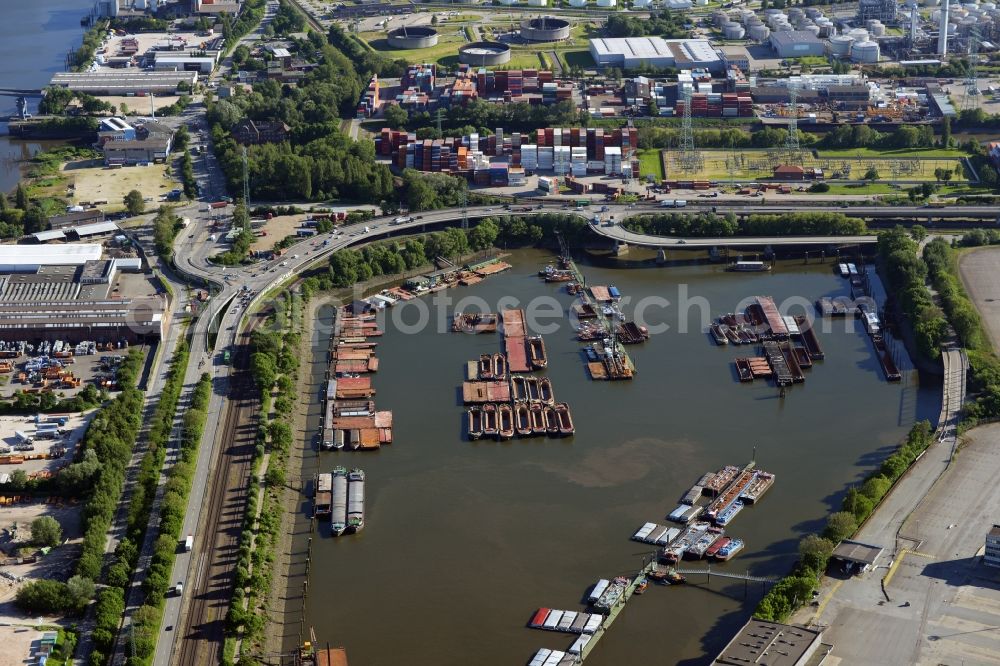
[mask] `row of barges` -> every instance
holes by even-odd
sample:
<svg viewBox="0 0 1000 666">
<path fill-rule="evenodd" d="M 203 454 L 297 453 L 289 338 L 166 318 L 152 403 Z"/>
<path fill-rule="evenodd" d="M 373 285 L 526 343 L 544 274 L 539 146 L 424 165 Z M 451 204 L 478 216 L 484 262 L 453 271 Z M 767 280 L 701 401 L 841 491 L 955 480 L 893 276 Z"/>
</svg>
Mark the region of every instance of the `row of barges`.
<svg viewBox="0 0 1000 666">
<path fill-rule="evenodd" d="M 317 474 L 314 501 L 314 518 L 330 518 L 331 535 L 338 536 L 346 532 L 355 533 L 363 529 L 365 522 L 364 512 L 365 496 L 365 472 L 359 468 L 348 470 L 342 466 L 338 466 L 330 473 Z"/>
<path fill-rule="evenodd" d="M 370 376 L 378 370 L 378 359 L 375 353 L 376 342 L 369 340 L 382 335 L 374 312 L 359 302 L 338 310 L 334 334 L 331 338 L 322 430 L 320 444 L 323 449 L 340 449 L 371 450 L 392 442 L 392 411 L 377 411 L 373 399 L 375 392 Z"/>
<path fill-rule="evenodd" d="M 518 308 L 503 311 L 501 319 L 506 353 L 482 354 L 478 362 L 468 362 L 467 367 L 467 378 L 462 387 L 463 402 L 468 406 L 466 410 L 466 429 L 469 439 L 492 438 L 506 440 L 514 437 L 553 436 L 569 436 L 574 434 L 575 428 L 569 406 L 566 402 L 556 402 L 551 379 L 547 377 L 537 377 L 526 373 L 547 367 L 547 353 L 541 336 L 529 335 L 524 319 L 524 312 Z"/>
</svg>

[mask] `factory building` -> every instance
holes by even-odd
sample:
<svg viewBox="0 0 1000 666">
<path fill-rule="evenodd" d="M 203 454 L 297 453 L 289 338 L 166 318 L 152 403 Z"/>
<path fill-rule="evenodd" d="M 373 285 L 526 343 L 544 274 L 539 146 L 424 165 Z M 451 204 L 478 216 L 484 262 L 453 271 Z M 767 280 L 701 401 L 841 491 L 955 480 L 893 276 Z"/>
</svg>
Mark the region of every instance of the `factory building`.
<svg viewBox="0 0 1000 666">
<path fill-rule="evenodd" d="M 172 147 L 173 133 L 169 127 L 156 121 L 147 120 L 133 128 L 123 121 L 118 127 L 98 132 L 98 144 L 103 150 L 106 166 L 119 166 L 149 163 L 165 162 L 169 156 Z"/>
<path fill-rule="evenodd" d="M 191 71 L 152 71 L 130 70 L 125 72 L 118 71 L 110 72 L 58 72 L 51 78 L 50 85 L 93 95 L 123 95 L 176 94 L 181 83 L 193 88 L 197 82 L 199 73 Z"/>
<path fill-rule="evenodd" d="M 86 340 L 99 341 L 150 341 L 163 337 L 165 296 L 151 291 L 146 275 L 132 275 L 141 269 L 141 260 L 131 257 L 102 258 L 102 248 L 99 243 L 32 246 L 16 245 L 0 246 L 0 340 L 9 341 L 61 340 L 75 342 Z"/>
<path fill-rule="evenodd" d="M 818 664 L 822 662 L 822 649 L 828 654 L 832 646 L 822 643 L 823 631 L 752 618 L 710 664 L 714 666 L 745 666 L 749 664 L 767 664 L 785 666 L 805 666 L 812 663 Z"/>
<path fill-rule="evenodd" d="M 770 45 L 780 58 L 796 58 L 806 56 L 825 56 L 825 45 L 819 38 L 810 31 L 800 30 L 791 30 L 793 31 L 773 32 L 770 36 Z"/>
<path fill-rule="evenodd" d="M 658 37 L 632 37 L 630 38 L 606 38 L 590 40 L 590 52 L 597 66 L 632 69 L 645 65 L 655 67 L 668 67 L 686 70 L 695 69 L 705 69 L 721 72 L 725 69 L 722 58 L 707 40 L 692 39 L 665 40 Z"/>
</svg>

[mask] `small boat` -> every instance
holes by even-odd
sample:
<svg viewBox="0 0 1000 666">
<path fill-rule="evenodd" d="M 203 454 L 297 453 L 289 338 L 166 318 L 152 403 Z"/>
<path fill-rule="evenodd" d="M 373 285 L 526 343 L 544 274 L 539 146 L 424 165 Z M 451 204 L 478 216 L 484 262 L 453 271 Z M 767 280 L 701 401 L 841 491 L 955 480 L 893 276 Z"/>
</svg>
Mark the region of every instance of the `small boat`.
<svg viewBox="0 0 1000 666">
<path fill-rule="evenodd" d="M 505 378 L 507 373 L 506 357 L 501 353 L 495 353 L 492 358 L 492 367 L 494 379 L 501 380 Z"/>
<path fill-rule="evenodd" d="M 648 587 L 648 581 L 644 576 L 639 582 L 635 589 L 634 594 L 640 595 L 644 593 Z"/>
<path fill-rule="evenodd" d="M 496 405 L 487 402 L 482 409 L 482 421 L 483 425 L 482 432 L 483 436 L 498 436 L 498 415 Z"/>
<path fill-rule="evenodd" d="M 554 398 L 551 380 L 547 377 L 543 377 L 538 380 L 539 398 L 543 403 L 550 404 L 554 403 Z"/>
<path fill-rule="evenodd" d="M 521 376 L 515 376 L 511 375 L 512 399 L 515 401 L 524 401 L 528 399 L 527 390 L 525 380 L 525 378 Z"/>
<path fill-rule="evenodd" d="M 468 435 L 471 440 L 477 440 L 483 435 L 483 418 L 482 409 L 474 406 L 467 410 L 468 420 Z"/>
<path fill-rule="evenodd" d="M 608 288 L 609 295 L 614 299 L 619 299 L 621 296 L 620 292 L 615 285 L 610 285 Z"/>
<path fill-rule="evenodd" d="M 736 555 L 743 549 L 745 544 L 740 538 L 732 538 L 727 545 L 719 549 L 715 556 L 718 561 L 727 561 Z"/>
<path fill-rule="evenodd" d="M 527 339 L 528 341 L 529 359 L 533 367 L 537 369 L 541 369 L 547 367 L 547 358 L 544 343 L 541 336 L 532 336 Z"/>
<path fill-rule="evenodd" d="M 559 433 L 559 420 L 554 408 L 546 404 L 543 408 L 543 413 L 545 421 L 545 426 L 546 430 L 549 435 L 555 435 Z"/>
<path fill-rule="evenodd" d="M 348 475 L 348 518 L 347 523 L 348 529 L 354 532 L 360 531 L 364 526 L 364 493 L 365 475 L 364 471 L 358 468 L 353 468 Z"/>
<path fill-rule="evenodd" d="M 481 354 L 479 362 L 479 378 L 483 380 L 491 379 L 494 377 L 493 370 L 493 357 L 489 354 Z"/>
<path fill-rule="evenodd" d="M 554 409 L 559 422 L 559 431 L 561 435 L 566 436 L 573 435 L 575 430 L 569 408 L 567 403 L 559 403 L 555 405 Z"/>
<path fill-rule="evenodd" d="M 540 400 L 540 388 L 538 379 L 534 377 L 526 377 L 525 380 L 526 391 L 528 400 L 532 401 L 536 401 Z"/>
<path fill-rule="evenodd" d="M 538 271 L 538 277 L 544 277 L 549 274 L 557 270 L 555 266 L 551 265 L 547 265 L 543 268 Z"/>
<path fill-rule="evenodd" d="M 536 402 L 537 403 L 531 403 L 529 409 L 532 433 L 536 435 L 545 434 L 546 430 L 543 408 L 541 404 Z"/>
<path fill-rule="evenodd" d="M 731 539 L 727 537 L 723 537 L 710 546 L 705 552 L 705 557 L 715 557 L 719 550 L 730 543 Z"/>
<path fill-rule="evenodd" d="M 338 536 L 344 533 L 347 527 L 348 484 L 347 471 L 346 467 L 340 466 L 334 468 L 333 473 L 333 495 L 331 517 L 331 531 L 333 535 Z"/>
<path fill-rule="evenodd" d="M 497 406 L 498 419 L 499 423 L 498 430 L 499 439 L 511 439 L 514 434 L 514 425 L 513 410 L 509 404 L 503 403 Z"/>
<path fill-rule="evenodd" d="M 584 351 L 587 357 L 588 361 L 598 361 L 599 359 L 595 351 L 590 346 L 584 347 Z"/>
<path fill-rule="evenodd" d="M 567 282 L 574 279 L 573 273 L 569 271 L 556 271 L 545 275 L 545 282 Z"/>
<path fill-rule="evenodd" d="M 656 570 L 650 573 L 648 577 L 655 581 L 664 584 L 671 584 L 669 585 L 680 584 L 686 582 L 686 578 L 672 569 L 664 571 Z"/>
<path fill-rule="evenodd" d="M 530 436 L 532 433 L 530 411 L 526 403 L 521 402 L 514 405 L 515 428 L 518 436 Z"/>
<path fill-rule="evenodd" d="M 729 328 L 723 324 L 716 323 L 711 325 L 710 330 L 713 338 L 718 346 L 727 345 L 729 341 L 726 335 L 725 330 Z"/>
</svg>

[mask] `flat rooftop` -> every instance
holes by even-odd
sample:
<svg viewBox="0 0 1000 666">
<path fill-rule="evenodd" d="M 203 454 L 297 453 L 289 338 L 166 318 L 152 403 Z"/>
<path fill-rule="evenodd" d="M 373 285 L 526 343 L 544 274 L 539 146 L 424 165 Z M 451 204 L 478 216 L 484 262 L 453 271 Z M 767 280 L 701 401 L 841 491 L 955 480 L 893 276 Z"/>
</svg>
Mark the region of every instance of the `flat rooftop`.
<svg viewBox="0 0 1000 666">
<path fill-rule="evenodd" d="M 12 271 L 15 267 L 49 265 L 83 265 L 86 261 L 100 259 L 102 255 L 102 245 L 94 243 L 82 244 L 44 245 L 14 245 L 8 244 L 0 245 L 0 271 Z"/>
<path fill-rule="evenodd" d="M 820 645 L 823 632 L 807 628 L 751 618 L 716 658 L 712 665 L 743 666 L 750 664 L 759 664 L 769 666 L 796 666 L 803 663 Z"/>
<path fill-rule="evenodd" d="M 175 90 L 181 82 L 193 85 L 197 82 L 198 72 L 172 71 L 138 71 L 131 69 L 110 71 L 88 72 L 84 73 L 64 72 L 56 73 L 50 81 L 50 85 L 63 87 L 79 91 L 90 90 L 113 91 L 142 91 L 161 92 L 167 90 Z"/>
<path fill-rule="evenodd" d="M 832 553 L 832 557 L 842 560 L 852 562 L 873 566 L 884 549 L 882 547 L 850 540 L 843 540 L 837 546 Z"/>
</svg>

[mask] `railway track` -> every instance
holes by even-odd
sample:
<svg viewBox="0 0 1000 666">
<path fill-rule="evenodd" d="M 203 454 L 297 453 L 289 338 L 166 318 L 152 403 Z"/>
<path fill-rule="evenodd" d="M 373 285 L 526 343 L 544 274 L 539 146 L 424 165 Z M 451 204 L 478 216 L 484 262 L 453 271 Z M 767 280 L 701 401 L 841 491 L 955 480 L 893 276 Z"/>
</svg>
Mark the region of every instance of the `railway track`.
<svg viewBox="0 0 1000 666">
<path fill-rule="evenodd" d="M 219 663 L 225 635 L 225 620 L 232 594 L 234 570 L 237 562 L 250 474 L 256 439 L 259 395 L 249 372 L 249 344 L 251 332 L 260 320 L 256 318 L 241 334 L 233 355 L 233 368 L 222 430 L 214 439 L 220 442 L 212 467 L 205 518 L 198 526 L 194 548 L 196 560 L 193 578 L 185 582 L 189 597 L 179 625 L 179 645 L 176 662 L 182 666 L 214 666 Z"/>
</svg>

